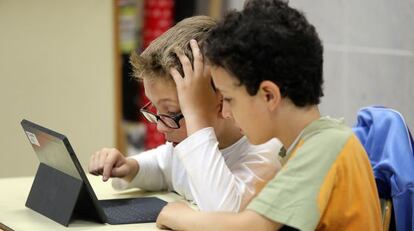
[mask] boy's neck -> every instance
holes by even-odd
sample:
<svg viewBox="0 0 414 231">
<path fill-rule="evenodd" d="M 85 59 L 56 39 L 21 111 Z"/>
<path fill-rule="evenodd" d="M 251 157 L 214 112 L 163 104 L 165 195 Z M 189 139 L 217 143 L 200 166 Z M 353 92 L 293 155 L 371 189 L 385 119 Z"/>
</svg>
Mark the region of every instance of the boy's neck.
<svg viewBox="0 0 414 231">
<path fill-rule="evenodd" d="M 288 105 L 282 113 L 277 128 L 278 133 L 276 136 L 282 143 L 285 148 L 288 149 L 303 130 L 307 126 L 314 121 L 318 120 L 321 116 L 317 105 L 300 108 L 293 105 Z"/>
</svg>

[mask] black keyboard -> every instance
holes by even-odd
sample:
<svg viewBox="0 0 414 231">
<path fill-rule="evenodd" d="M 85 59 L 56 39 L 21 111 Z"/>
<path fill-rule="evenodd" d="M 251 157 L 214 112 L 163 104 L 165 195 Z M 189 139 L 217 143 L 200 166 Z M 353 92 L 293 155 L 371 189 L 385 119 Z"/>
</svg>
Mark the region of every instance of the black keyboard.
<svg viewBox="0 0 414 231">
<path fill-rule="evenodd" d="M 107 217 L 109 224 L 120 224 L 143 223 L 156 222 L 157 217 L 161 210 L 161 209 L 168 203 L 155 197 L 143 197 L 141 198 L 115 199 L 107 200 L 100 200 L 99 202 Z"/>
</svg>

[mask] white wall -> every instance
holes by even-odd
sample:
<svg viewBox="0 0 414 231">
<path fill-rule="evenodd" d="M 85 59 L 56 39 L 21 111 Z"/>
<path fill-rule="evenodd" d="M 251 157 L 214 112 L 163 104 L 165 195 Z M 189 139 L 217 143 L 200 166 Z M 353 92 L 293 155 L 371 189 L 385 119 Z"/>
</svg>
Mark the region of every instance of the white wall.
<svg viewBox="0 0 414 231">
<path fill-rule="evenodd" d="M 399 110 L 405 117 L 410 129 L 414 132 L 414 29 L 414 0 L 402 0 L 398 1 L 380 0 L 290 0 L 291 5 L 303 11 L 310 22 L 314 24 L 325 46 L 324 59 L 325 97 L 322 98 L 321 109 L 323 113 L 337 117 L 345 117 L 346 122 L 350 125 L 354 124 L 358 109 L 365 106 L 374 104 L 387 106 Z M 228 0 L 229 8 L 241 9 L 244 1 L 238 0 Z"/>
<path fill-rule="evenodd" d="M 19 122 L 24 118 L 40 123 L 68 136 L 81 162 L 85 167 L 92 152 L 103 146 L 115 146 L 114 121 L 114 77 L 113 4 L 112 0 L 39 0 L 33 1 L 11 0 L 0 0 L 0 104 L 1 108 L 0 119 L 0 177 L 34 175 L 38 165 L 38 161 L 21 128 Z"/>
</svg>

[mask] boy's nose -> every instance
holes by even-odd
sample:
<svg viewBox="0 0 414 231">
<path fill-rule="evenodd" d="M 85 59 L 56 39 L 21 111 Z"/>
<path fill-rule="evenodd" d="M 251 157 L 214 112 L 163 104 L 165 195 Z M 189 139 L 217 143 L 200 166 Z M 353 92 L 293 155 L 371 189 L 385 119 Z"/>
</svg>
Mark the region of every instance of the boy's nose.
<svg viewBox="0 0 414 231">
<path fill-rule="evenodd" d="M 167 133 L 171 131 L 172 129 L 168 127 L 160 120 L 158 120 L 156 124 L 157 126 L 157 130 L 162 133 Z"/>
<path fill-rule="evenodd" d="M 228 119 L 232 118 L 232 114 L 227 103 L 223 103 L 222 108 L 222 115 L 223 117 Z"/>
</svg>

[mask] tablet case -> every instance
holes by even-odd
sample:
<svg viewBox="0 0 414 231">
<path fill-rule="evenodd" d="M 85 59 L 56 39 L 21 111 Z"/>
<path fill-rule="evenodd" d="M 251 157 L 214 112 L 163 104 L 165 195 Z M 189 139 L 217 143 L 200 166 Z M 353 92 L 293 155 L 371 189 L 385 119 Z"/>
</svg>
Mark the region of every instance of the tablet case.
<svg viewBox="0 0 414 231">
<path fill-rule="evenodd" d="M 78 179 L 42 163 L 40 163 L 28 197 L 25 205 L 29 208 L 65 226 L 68 226 L 70 221 L 75 214 L 85 218 L 90 218 L 99 222 L 103 222 L 97 215 L 92 204 L 91 199 L 89 199 L 84 187 L 82 180 Z"/>
</svg>

